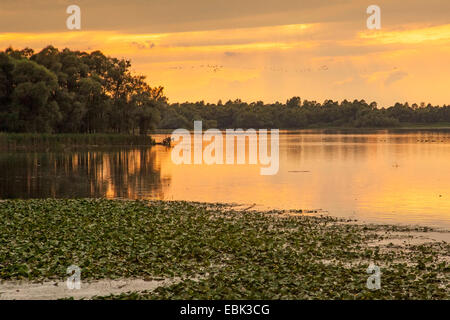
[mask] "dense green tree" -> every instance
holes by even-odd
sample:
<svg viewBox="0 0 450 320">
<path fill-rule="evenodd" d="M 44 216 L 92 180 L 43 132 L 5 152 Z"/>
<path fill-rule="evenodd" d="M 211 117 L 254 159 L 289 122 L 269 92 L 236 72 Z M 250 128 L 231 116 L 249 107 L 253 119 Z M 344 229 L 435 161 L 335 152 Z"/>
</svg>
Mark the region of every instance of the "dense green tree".
<svg viewBox="0 0 450 320">
<path fill-rule="evenodd" d="M 0 53 L 0 131 L 21 132 L 99 132 L 146 133 L 151 129 L 155 128 L 160 119 L 160 107 L 167 103 L 162 87 L 152 88 L 145 81 L 145 77 L 133 75 L 130 70 L 131 62 L 127 60 L 108 57 L 97 51 L 89 53 L 65 49 L 61 51 L 51 45 L 36 53 L 28 48 L 19 51 L 9 48 Z"/>
<path fill-rule="evenodd" d="M 29 132 L 53 132 L 53 129 L 61 118 L 61 114 L 57 102 L 53 99 L 58 88 L 57 78 L 54 74 L 44 67 L 30 60 L 22 59 L 16 61 L 12 75 L 12 84 L 14 89 L 11 95 L 11 103 L 8 112 L 8 119 L 7 128 L 12 131 Z"/>
</svg>

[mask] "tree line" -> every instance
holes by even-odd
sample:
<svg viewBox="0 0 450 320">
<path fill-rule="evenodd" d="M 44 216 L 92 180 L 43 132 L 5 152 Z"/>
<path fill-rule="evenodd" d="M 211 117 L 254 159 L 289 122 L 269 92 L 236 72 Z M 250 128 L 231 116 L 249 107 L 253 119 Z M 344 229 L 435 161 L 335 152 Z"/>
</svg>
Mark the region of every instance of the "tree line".
<svg viewBox="0 0 450 320">
<path fill-rule="evenodd" d="M 267 104 L 261 101 L 250 103 L 243 102 L 239 99 L 222 103 L 189 102 L 169 104 L 162 87 L 151 87 L 142 75 L 134 75 L 131 71 L 131 61 L 108 57 L 98 50 L 89 53 L 65 49 L 61 51 L 51 45 L 36 53 L 31 49 L 16 50 L 9 48 L 0 53 L 0 132 L 90 133 L 134 133 L 145 134 L 154 129 L 192 128 L 194 120 L 203 120 L 203 128 L 272 128 L 295 129 L 321 127 L 395 127 L 403 123 L 418 124 L 431 124 L 441 122 L 450 122 L 450 105 L 434 106 L 424 103 L 418 104 L 399 103 L 387 108 L 379 108 L 376 102 L 367 103 L 363 100 L 341 101 L 326 100 L 322 103 L 294 97 L 283 103 L 278 102 Z"/>
<path fill-rule="evenodd" d="M 192 128 L 194 120 L 203 120 L 203 128 L 271 128 L 294 129 L 325 127 L 377 128 L 395 127 L 406 123 L 411 124 L 429 124 L 446 122 L 450 123 L 450 106 L 433 106 L 425 103 L 409 105 L 408 103 L 398 103 L 388 108 L 379 108 L 375 102 L 367 103 L 363 100 L 355 100 L 351 102 L 346 100 L 340 102 L 329 100 L 319 103 L 315 101 L 302 100 L 298 97 L 294 97 L 283 103 L 266 104 L 262 102 L 247 103 L 240 100 L 230 101 L 223 104 L 220 100 L 216 105 L 203 102 L 174 104 L 165 107 L 159 127 L 167 129 L 172 128 Z"/>
<path fill-rule="evenodd" d="M 108 57 L 99 51 L 89 53 L 65 49 L 61 51 L 51 45 L 36 53 L 31 49 L 16 50 L 9 48 L 0 53 L 0 131 L 9 132 L 81 133 L 139 133 L 144 134 L 156 127 L 160 119 L 160 107 L 167 103 L 162 87 L 152 88 L 146 82 L 144 76 L 131 74 L 131 63 L 127 60 Z"/>
</svg>

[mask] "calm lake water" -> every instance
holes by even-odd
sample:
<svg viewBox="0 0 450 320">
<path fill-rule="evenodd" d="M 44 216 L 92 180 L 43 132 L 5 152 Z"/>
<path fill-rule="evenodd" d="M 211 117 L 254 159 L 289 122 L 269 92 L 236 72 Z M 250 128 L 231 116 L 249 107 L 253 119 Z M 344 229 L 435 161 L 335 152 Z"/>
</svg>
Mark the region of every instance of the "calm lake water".
<svg viewBox="0 0 450 320">
<path fill-rule="evenodd" d="M 172 163 L 170 149 L 160 146 L 149 148 L 100 148 L 69 152 L 52 152 L 42 153 L 28 152 L 0 153 L 0 198 L 45 198 L 50 197 L 65 198 L 94 197 L 144 199 L 187 200 L 213 202 L 229 202 L 258 205 L 271 208 L 322 210 L 333 216 L 354 218 L 362 221 L 426 225 L 450 228 L 450 130 L 412 130 L 390 131 L 384 130 L 361 133 L 317 131 L 281 132 L 280 137 L 280 166 L 278 174 L 273 176 L 261 176 L 259 165 L 176 165 Z M 158 141 L 169 135 L 155 135 Z"/>
</svg>

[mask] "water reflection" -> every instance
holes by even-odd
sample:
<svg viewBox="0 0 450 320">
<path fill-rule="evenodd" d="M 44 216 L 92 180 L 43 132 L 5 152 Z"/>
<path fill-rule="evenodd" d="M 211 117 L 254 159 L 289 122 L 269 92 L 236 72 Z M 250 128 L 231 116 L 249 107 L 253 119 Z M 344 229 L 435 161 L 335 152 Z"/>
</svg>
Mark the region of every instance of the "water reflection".
<svg viewBox="0 0 450 320">
<path fill-rule="evenodd" d="M 165 153 L 159 154 L 156 149 L 147 148 L 137 149 L 114 149 L 89 151 L 37 153 L 0 153 L 0 198 L 44 198 L 48 197 L 65 198 L 97 197 L 116 198 L 139 198 L 143 197 L 156 198 L 163 198 L 165 189 L 170 185 L 170 176 L 161 176 L 161 157 Z"/>
<path fill-rule="evenodd" d="M 290 208 L 312 210 L 325 210 L 334 216 L 349 217 L 367 221 L 391 223 L 416 223 L 450 228 L 450 131 L 438 130 L 387 131 L 381 130 L 368 133 L 312 130 L 314 131 L 280 132 L 280 168 L 278 174 L 273 176 L 260 176 L 260 165 L 174 165 L 171 160 L 170 149 L 160 146 L 141 149 L 99 149 L 65 153 L 0 153 L 0 198 L 90 197 L 159 199 L 256 204 L 273 208 Z M 161 140 L 168 135 L 155 135 L 156 141 Z"/>
</svg>

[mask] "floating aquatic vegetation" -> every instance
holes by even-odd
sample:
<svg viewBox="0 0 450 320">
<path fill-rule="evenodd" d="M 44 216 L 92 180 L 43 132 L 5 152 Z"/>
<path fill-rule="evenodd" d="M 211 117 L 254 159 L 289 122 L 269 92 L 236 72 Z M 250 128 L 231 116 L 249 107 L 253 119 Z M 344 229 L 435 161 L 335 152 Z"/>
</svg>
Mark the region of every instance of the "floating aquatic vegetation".
<svg viewBox="0 0 450 320">
<path fill-rule="evenodd" d="M 81 268 L 83 279 L 113 279 L 124 278 L 165 279 L 178 277 L 182 280 L 170 285 L 160 287 L 151 292 L 138 292 L 106 297 L 102 299 L 449 299 L 450 268 L 448 262 L 450 248 L 448 243 L 442 242 L 406 246 L 374 245 L 373 242 L 387 237 L 379 234 L 391 232 L 426 232 L 432 229 L 394 226 L 352 224 L 329 216 L 268 214 L 251 210 L 243 212 L 227 205 L 181 202 L 78 199 L 80 200 L 9 200 L 0 202 L 0 280 L 26 279 L 30 281 L 42 281 L 48 279 L 66 279 L 66 267 L 75 264 Z M 367 268 L 372 261 L 381 268 L 381 290 L 372 291 L 366 288 Z"/>
</svg>

